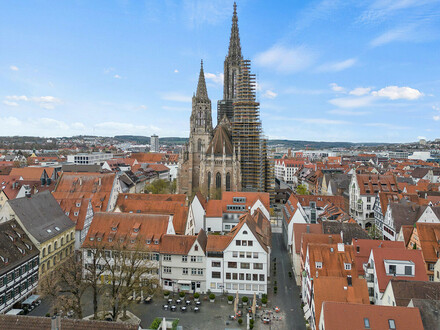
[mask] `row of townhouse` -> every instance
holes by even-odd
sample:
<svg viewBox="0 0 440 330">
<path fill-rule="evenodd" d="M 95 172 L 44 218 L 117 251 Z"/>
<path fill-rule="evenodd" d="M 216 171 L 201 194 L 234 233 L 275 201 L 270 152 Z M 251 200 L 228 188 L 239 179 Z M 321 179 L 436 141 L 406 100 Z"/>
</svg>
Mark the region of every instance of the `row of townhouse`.
<svg viewBox="0 0 440 330">
<path fill-rule="evenodd" d="M 85 269 L 90 269 L 87 265 L 93 262 L 94 251 L 100 246 L 106 246 L 108 257 L 122 245 L 129 247 L 140 247 L 148 256 L 145 261 L 151 269 L 156 269 L 150 273 L 164 289 L 172 291 L 207 292 L 237 292 L 241 294 L 266 293 L 269 273 L 271 243 L 270 239 L 271 235 L 270 222 L 261 211 L 257 210 L 253 215 L 246 213 L 239 220 L 239 224 L 229 232 L 223 235 L 209 235 L 202 229 L 195 235 L 178 235 L 174 229 L 172 220 L 169 216 L 161 215 L 130 213 L 100 213 L 96 214 L 82 248 Z M 108 275 L 104 272 L 101 279 L 104 284 Z"/>
<path fill-rule="evenodd" d="M 4 204 L 0 212 L 0 313 L 6 312 L 16 304 L 22 302 L 35 291 L 39 280 L 49 272 L 54 270 L 59 265 L 73 255 L 75 238 L 74 233 L 75 225 L 64 213 L 56 201 L 49 192 L 45 191 L 31 196 L 9 200 Z"/>
<path fill-rule="evenodd" d="M 359 232 L 355 228 L 363 230 L 356 223 L 339 223 L 340 226 L 354 227 L 352 231 L 346 229 L 339 232 L 327 230 L 329 224 L 325 222 L 321 224 L 294 224 L 293 228 L 294 232 L 292 243 L 294 247 L 294 267 L 295 277 L 301 286 L 301 293 L 304 309 L 305 318 L 309 321 L 312 329 L 324 329 L 329 328 L 322 324 L 325 314 L 323 307 L 329 302 L 335 302 L 355 304 L 369 306 L 370 303 L 382 305 L 384 300 L 386 289 L 391 279 L 396 279 L 412 281 L 427 281 L 426 267 L 421 251 L 406 248 L 403 242 L 384 241 L 356 238 Z"/>
</svg>

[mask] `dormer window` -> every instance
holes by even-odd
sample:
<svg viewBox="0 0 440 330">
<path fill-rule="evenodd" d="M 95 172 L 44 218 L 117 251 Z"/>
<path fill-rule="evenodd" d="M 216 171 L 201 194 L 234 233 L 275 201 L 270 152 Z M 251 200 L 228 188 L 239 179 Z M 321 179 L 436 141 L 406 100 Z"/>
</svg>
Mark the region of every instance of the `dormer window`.
<svg viewBox="0 0 440 330">
<path fill-rule="evenodd" d="M 69 212 L 65 212 L 65 215 L 68 216 L 69 216 L 70 213 Z"/>
<path fill-rule="evenodd" d="M 124 240 L 124 238 L 120 238 L 119 241 L 121 244 Z"/>
<path fill-rule="evenodd" d="M 112 227 L 111 230 L 113 231 L 117 231 L 117 227 Z"/>
<path fill-rule="evenodd" d="M 80 207 L 81 205 L 81 203 L 76 203 L 76 207 Z"/>
<path fill-rule="evenodd" d="M 109 242 L 112 242 L 112 238 L 110 236 L 108 239 Z"/>
<path fill-rule="evenodd" d="M 132 230 L 136 233 L 139 232 L 139 228 L 135 228 Z"/>
<path fill-rule="evenodd" d="M 135 240 L 133 239 L 131 239 L 131 243 L 134 244 L 135 242 Z"/>
<path fill-rule="evenodd" d="M 74 216 L 78 216 L 79 212 L 74 212 Z"/>
<path fill-rule="evenodd" d="M 351 270 L 351 264 L 349 263 L 344 263 L 344 266 L 345 270 Z"/>
<path fill-rule="evenodd" d="M 99 237 L 98 236 L 97 241 L 101 241 L 101 238 Z"/>
<path fill-rule="evenodd" d="M 151 240 L 149 239 L 147 239 L 146 242 L 146 244 L 151 244 Z"/>
<path fill-rule="evenodd" d="M 159 240 L 154 240 L 154 244 L 158 245 L 159 244 Z"/>
<path fill-rule="evenodd" d="M 318 269 L 322 269 L 322 262 L 315 262 L 315 267 Z"/>
</svg>

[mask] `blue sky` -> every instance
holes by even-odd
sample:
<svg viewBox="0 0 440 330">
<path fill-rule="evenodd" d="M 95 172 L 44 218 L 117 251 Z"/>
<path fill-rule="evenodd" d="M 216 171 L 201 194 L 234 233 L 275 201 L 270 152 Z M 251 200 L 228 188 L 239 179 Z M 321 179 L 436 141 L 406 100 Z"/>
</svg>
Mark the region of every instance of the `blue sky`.
<svg viewBox="0 0 440 330">
<path fill-rule="evenodd" d="M 213 122 L 216 123 L 216 103 L 222 96 L 222 79 L 223 63 L 228 47 L 233 0 L 190 1 L 127 0 L 15 1 L 0 0 L 0 135 L 68 136 L 82 134 L 106 135 L 131 134 L 188 137 L 192 95 L 196 88 L 201 58 L 204 60 L 209 95 L 213 105 Z M 237 0 L 240 33 L 243 55 L 252 60 L 252 69 L 258 78 L 258 96 L 264 132 L 269 138 L 284 138 L 298 140 L 371 142 L 411 142 L 421 137 L 440 138 L 440 2 L 436 0 L 387 0 L 357 1 L 347 0 L 287 1 Z"/>
</svg>

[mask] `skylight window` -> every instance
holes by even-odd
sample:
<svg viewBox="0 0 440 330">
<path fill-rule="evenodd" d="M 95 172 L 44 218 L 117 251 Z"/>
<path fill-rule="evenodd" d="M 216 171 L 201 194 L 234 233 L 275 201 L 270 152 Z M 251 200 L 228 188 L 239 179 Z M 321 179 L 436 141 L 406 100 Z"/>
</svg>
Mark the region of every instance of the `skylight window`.
<svg viewBox="0 0 440 330">
<path fill-rule="evenodd" d="M 51 233 L 53 231 L 50 229 L 45 230 L 49 233 Z"/>
<path fill-rule="evenodd" d="M 55 225 L 55 230 L 58 231 L 60 231 L 60 228 L 56 226 Z"/>
</svg>

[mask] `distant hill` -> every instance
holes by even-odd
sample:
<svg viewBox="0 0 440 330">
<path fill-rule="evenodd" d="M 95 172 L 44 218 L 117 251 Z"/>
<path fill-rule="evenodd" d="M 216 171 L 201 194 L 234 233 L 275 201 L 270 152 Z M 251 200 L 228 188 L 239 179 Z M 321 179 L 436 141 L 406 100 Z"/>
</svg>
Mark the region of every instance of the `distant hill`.
<svg viewBox="0 0 440 330">
<path fill-rule="evenodd" d="M 145 136 L 125 135 L 119 135 L 114 137 L 115 140 L 122 142 L 135 142 L 141 144 L 150 144 L 150 137 Z M 172 137 L 159 137 L 160 141 L 160 143 L 167 144 L 183 144 L 188 141 L 188 138 Z"/>
<path fill-rule="evenodd" d="M 359 146 L 373 146 L 386 145 L 383 143 L 362 143 L 340 142 L 311 141 L 292 140 L 269 140 L 268 142 L 269 146 L 282 145 L 288 148 L 299 149 L 303 149 L 307 148 L 312 149 L 340 148 L 347 148 Z M 135 142 L 141 144 L 150 144 L 150 137 L 144 136 L 124 135 L 120 135 L 113 138 L 117 140 L 123 142 Z M 160 137 L 160 143 L 174 145 L 179 144 L 183 144 L 187 142 L 189 138 L 173 137 Z"/>
<path fill-rule="evenodd" d="M 269 140 L 268 143 L 269 146 L 282 145 L 289 148 L 296 149 L 303 149 L 307 148 L 314 149 L 340 148 L 349 148 L 359 146 L 374 146 L 385 145 L 385 143 L 362 143 L 340 142 L 335 142 L 313 141 L 287 140 Z"/>
</svg>

